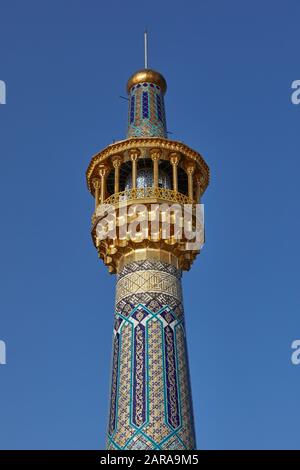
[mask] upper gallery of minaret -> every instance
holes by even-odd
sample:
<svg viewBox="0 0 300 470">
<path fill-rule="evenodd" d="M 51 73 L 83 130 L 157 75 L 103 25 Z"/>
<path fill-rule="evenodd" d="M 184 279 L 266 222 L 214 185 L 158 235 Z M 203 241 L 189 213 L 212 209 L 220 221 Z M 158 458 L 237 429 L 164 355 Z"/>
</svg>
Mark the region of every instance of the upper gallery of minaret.
<svg viewBox="0 0 300 470">
<path fill-rule="evenodd" d="M 114 142 L 93 156 L 87 169 L 86 176 L 88 188 L 95 199 L 95 209 L 92 219 L 92 237 L 99 255 L 111 273 L 118 273 L 124 264 L 140 257 L 154 256 L 183 270 L 189 269 L 200 249 L 187 249 L 187 239 L 177 239 L 174 234 L 162 239 L 160 227 L 158 234 L 143 233 L 143 239 L 125 237 L 119 232 L 124 220 L 118 211 L 125 205 L 146 204 L 151 219 L 151 204 L 179 204 L 182 208 L 188 204 L 196 205 L 209 184 L 209 169 L 202 155 L 182 142 L 168 138 L 164 98 L 167 88 L 166 80 L 161 73 L 148 67 L 148 59 L 145 51 L 145 67 L 132 75 L 127 82 L 128 106 L 128 117 L 127 134 L 125 139 Z M 117 232 L 111 237 L 105 236 L 101 228 L 106 219 L 104 211 L 108 206 L 115 209 L 115 220 L 113 225 Z"/>
</svg>

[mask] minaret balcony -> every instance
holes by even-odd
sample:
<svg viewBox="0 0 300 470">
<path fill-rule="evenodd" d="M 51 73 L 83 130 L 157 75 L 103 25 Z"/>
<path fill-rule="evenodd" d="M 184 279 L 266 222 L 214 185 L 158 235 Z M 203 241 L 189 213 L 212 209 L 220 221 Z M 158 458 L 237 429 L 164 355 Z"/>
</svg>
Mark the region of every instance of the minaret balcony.
<svg viewBox="0 0 300 470">
<path fill-rule="evenodd" d="M 128 189 L 110 196 L 104 200 L 103 204 L 99 204 L 93 216 L 92 223 L 92 239 L 100 257 L 111 273 L 117 273 L 123 265 L 134 260 L 142 260 L 151 257 L 175 265 L 178 269 L 189 270 L 204 243 L 204 220 L 201 206 L 189 197 L 176 191 L 166 188 L 146 187 L 142 188 Z"/>
</svg>

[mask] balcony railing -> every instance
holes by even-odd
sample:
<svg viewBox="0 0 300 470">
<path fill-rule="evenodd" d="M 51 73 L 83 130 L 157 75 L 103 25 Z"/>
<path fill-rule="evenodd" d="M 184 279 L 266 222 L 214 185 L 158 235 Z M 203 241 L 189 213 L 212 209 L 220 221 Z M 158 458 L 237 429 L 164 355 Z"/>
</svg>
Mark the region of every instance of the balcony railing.
<svg viewBox="0 0 300 470">
<path fill-rule="evenodd" d="M 110 196 L 104 200 L 104 204 L 116 204 L 129 201 L 142 199 L 151 199 L 153 198 L 181 204 L 192 204 L 194 201 L 187 196 L 174 190 L 163 188 L 146 187 L 144 188 L 128 189 L 124 191 L 114 194 Z"/>
</svg>

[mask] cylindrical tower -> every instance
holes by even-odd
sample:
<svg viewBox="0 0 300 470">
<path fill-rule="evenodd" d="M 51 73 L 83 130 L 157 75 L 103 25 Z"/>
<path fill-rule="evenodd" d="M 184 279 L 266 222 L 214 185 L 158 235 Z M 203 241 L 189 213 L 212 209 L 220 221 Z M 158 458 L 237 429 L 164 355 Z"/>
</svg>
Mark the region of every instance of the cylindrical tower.
<svg viewBox="0 0 300 470">
<path fill-rule="evenodd" d="M 135 73 L 129 80 L 127 86 L 127 90 L 129 97 L 129 106 L 128 129 L 127 137 L 155 137 L 167 137 L 165 112 L 164 103 L 164 96 L 167 87 L 166 82 L 162 75 L 152 70 L 145 69 Z"/>
<path fill-rule="evenodd" d="M 123 450 L 142 449 L 196 449 L 195 439 L 181 283 L 182 271 L 188 270 L 200 250 L 203 236 L 203 221 L 199 224 L 198 203 L 209 182 L 209 169 L 201 155 L 180 142 L 167 139 L 164 97 L 167 83 L 161 74 L 149 69 L 144 69 L 131 76 L 127 84 L 129 103 L 127 139 L 112 144 L 93 157 L 86 173 L 88 187 L 95 199 L 95 211 L 92 218 L 92 237 L 100 257 L 111 272 L 117 275 L 112 364 L 110 408 L 106 448 Z"/>
</svg>

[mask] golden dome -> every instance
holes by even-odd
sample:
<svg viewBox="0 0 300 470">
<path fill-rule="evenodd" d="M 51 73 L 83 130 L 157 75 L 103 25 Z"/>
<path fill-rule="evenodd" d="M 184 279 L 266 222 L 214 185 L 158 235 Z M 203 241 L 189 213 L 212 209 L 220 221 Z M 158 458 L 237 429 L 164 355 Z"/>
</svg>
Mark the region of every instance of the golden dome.
<svg viewBox="0 0 300 470">
<path fill-rule="evenodd" d="M 165 93 L 167 88 L 167 84 L 165 78 L 158 72 L 151 69 L 143 69 L 134 73 L 129 79 L 127 83 L 127 93 L 129 93 L 130 89 L 135 85 L 139 83 L 147 82 L 159 85 L 163 93 Z"/>
</svg>

